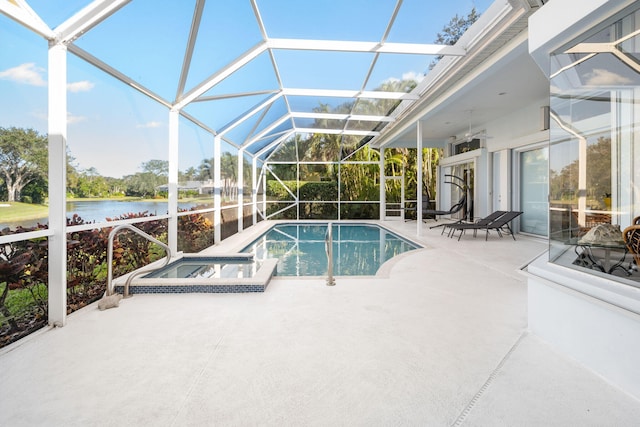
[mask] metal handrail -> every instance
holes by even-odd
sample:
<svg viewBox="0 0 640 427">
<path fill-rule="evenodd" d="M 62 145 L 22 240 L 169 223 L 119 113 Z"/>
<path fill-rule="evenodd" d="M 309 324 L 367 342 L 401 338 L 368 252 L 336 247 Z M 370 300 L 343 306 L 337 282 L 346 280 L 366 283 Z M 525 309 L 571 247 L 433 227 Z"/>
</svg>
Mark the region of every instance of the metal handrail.
<svg viewBox="0 0 640 427">
<path fill-rule="evenodd" d="M 328 277 L 326 283 L 327 286 L 333 286 L 336 284 L 335 280 L 333 276 L 333 260 L 332 251 L 333 247 L 332 242 L 332 224 L 329 222 L 327 225 L 327 231 L 325 237 L 325 249 L 327 254 L 328 260 Z"/>
<path fill-rule="evenodd" d="M 106 294 L 108 296 L 113 295 L 113 284 L 112 286 L 113 274 L 112 270 L 113 264 L 113 242 L 116 234 L 123 229 L 128 229 L 140 235 L 153 243 L 157 244 L 164 248 L 166 252 L 166 257 L 164 262 L 162 265 L 151 268 L 138 270 L 130 274 L 125 283 L 123 296 L 126 298 L 129 297 L 129 287 L 132 279 L 144 273 L 147 273 L 162 268 L 168 264 L 171 258 L 171 251 L 168 245 L 156 239 L 138 228 L 128 224 L 123 224 L 114 228 L 109 234 L 107 259 L 108 265 L 107 289 Z"/>
</svg>

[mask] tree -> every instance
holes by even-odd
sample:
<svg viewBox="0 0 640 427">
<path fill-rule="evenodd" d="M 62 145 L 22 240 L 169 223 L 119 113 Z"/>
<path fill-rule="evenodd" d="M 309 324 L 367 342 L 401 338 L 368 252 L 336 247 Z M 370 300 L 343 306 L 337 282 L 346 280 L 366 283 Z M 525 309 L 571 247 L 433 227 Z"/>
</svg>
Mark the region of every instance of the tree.
<svg viewBox="0 0 640 427">
<path fill-rule="evenodd" d="M 578 159 L 563 167 L 561 171 L 550 170 L 550 194 L 553 200 L 562 200 L 577 204 L 578 193 L 582 190 L 586 190 L 586 196 L 591 199 L 600 201 L 602 197 L 612 192 L 611 171 L 611 138 L 607 137 L 598 137 L 596 141 L 588 144 L 586 155 L 585 164 L 581 165 Z M 579 173 L 581 167 L 587 169 L 586 189 L 580 188 L 578 179 Z M 578 144 L 574 139 L 573 144 L 573 154 L 577 156 Z"/>
<path fill-rule="evenodd" d="M 167 177 L 169 168 L 169 162 L 165 160 L 152 159 L 147 162 L 142 162 L 141 167 L 144 173 L 150 173 L 156 175 L 160 177 Z"/>
<path fill-rule="evenodd" d="M 437 33 L 437 37 L 435 41 L 436 44 L 447 45 L 454 45 L 468 29 L 480 16 L 474 7 L 466 17 L 461 17 L 456 14 L 443 29 L 442 32 Z M 431 70 L 443 56 L 439 56 L 430 63 L 429 69 Z"/>
<path fill-rule="evenodd" d="M 198 171 L 193 167 L 189 167 L 188 169 L 183 172 L 179 170 L 179 182 L 184 183 L 188 181 L 192 181 L 197 180 L 198 175 Z"/>
<path fill-rule="evenodd" d="M 125 176 L 123 181 L 126 188 L 126 194 L 131 196 L 144 197 L 152 196 L 156 197 L 158 193 L 158 187 L 167 183 L 168 171 L 168 161 L 156 159 L 141 163 L 141 168 L 143 172 Z"/>
<path fill-rule="evenodd" d="M 9 128 L 0 128 L 0 174 L 6 188 L 7 201 L 20 201 L 22 189 L 28 184 L 40 178 L 44 181 L 47 176 L 48 141 L 46 136 L 39 135 L 34 129 Z"/>
<path fill-rule="evenodd" d="M 204 181 L 211 180 L 213 179 L 214 171 L 213 172 L 214 158 L 208 159 L 203 159 L 198 167 L 197 171 L 198 171 L 197 175 L 197 180 Z"/>
<path fill-rule="evenodd" d="M 79 197 L 105 197 L 110 195 L 110 189 L 107 180 L 99 174 L 97 170 L 93 167 L 92 167 L 82 172 L 81 172 L 77 180 L 77 184 L 76 195 Z"/>
<path fill-rule="evenodd" d="M 236 155 L 229 152 L 223 152 L 220 159 L 221 177 L 223 179 L 231 179 L 234 183 L 237 179 L 237 160 Z"/>
<path fill-rule="evenodd" d="M 157 175 L 147 172 L 140 173 L 140 172 L 133 175 L 128 175 L 124 177 L 124 181 L 126 188 L 125 194 L 128 196 L 143 197 L 155 197 L 158 191 L 157 187 L 167 181 L 161 181 Z"/>
</svg>

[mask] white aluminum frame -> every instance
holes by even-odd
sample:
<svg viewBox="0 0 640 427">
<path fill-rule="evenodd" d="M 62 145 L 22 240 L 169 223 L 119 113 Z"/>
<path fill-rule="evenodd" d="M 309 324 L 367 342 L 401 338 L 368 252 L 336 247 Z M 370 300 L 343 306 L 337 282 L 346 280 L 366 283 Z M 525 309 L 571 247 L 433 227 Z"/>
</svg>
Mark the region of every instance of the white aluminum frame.
<svg viewBox="0 0 640 427">
<path fill-rule="evenodd" d="M 238 229 L 242 231 L 243 199 L 243 152 L 252 156 L 252 206 L 254 224 L 257 219 L 257 160 L 262 162 L 262 175 L 268 166 L 268 158 L 262 161 L 261 156 L 271 151 L 270 157 L 278 145 L 297 133 L 322 133 L 377 137 L 381 132 L 346 129 L 349 121 L 365 121 L 391 123 L 396 119 L 390 116 L 349 114 L 308 113 L 293 111 L 288 98 L 295 96 L 320 97 L 334 97 L 350 99 L 387 99 L 413 103 L 420 98 L 417 93 L 366 91 L 367 84 L 380 54 L 405 54 L 463 56 L 467 53 L 461 46 L 442 46 L 430 44 L 390 43 L 386 40 L 403 2 L 397 0 L 383 37 L 376 41 L 305 40 L 277 38 L 269 38 L 256 1 L 250 1 L 262 38 L 258 43 L 193 87 L 185 92 L 187 79 L 204 10 L 205 0 L 196 0 L 174 101 L 169 100 L 73 43 L 115 13 L 126 7 L 130 0 L 95 0 L 54 29 L 50 28 L 29 5 L 27 0 L 0 1 L 0 13 L 6 16 L 46 39 L 50 43 L 48 77 L 49 107 L 49 230 L 4 236 L 0 239 L 2 243 L 47 236 L 49 241 L 49 321 L 51 325 L 63 326 L 66 320 L 66 233 L 70 230 L 82 230 L 103 226 L 98 223 L 66 229 L 66 157 L 67 115 L 66 74 L 67 52 L 71 53 L 167 108 L 169 112 L 169 186 L 168 215 L 155 216 L 149 220 L 168 218 L 169 245 L 173 251 L 177 250 L 177 220 L 179 133 L 179 117 L 183 116 L 213 136 L 214 178 L 214 208 L 215 244 L 221 240 L 221 179 L 220 160 L 222 139 L 238 150 L 238 193 L 241 201 L 238 205 Z M 342 90 L 286 87 L 281 78 L 273 50 L 322 51 L 372 53 L 374 57 L 360 89 Z M 264 53 L 269 54 L 278 87 L 266 90 L 222 95 L 207 95 L 208 91 Z M 247 111 L 236 120 L 220 129 L 212 129 L 202 118 L 194 117 L 183 109 L 192 102 L 204 102 L 255 95 L 272 95 L 259 105 Z M 230 141 L 224 136 L 256 114 L 260 114 L 260 124 L 272 106 L 280 97 L 284 99 L 287 112 L 254 135 L 259 125 L 255 125 L 244 141 Z M 344 128 L 336 129 L 296 128 L 295 118 L 345 120 Z M 278 132 L 281 136 L 254 153 L 249 150 L 256 142 L 275 136 L 272 132 L 289 121 L 290 129 Z M 384 150 L 381 150 L 380 170 L 384 170 Z M 141 222 L 137 219 L 112 222 L 109 227 L 121 222 Z M 381 180 L 381 195 L 384 190 L 384 176 Z M 382 214 L 385 202 L 381 196 Z M 263 199 L 263 211 L 267 200 Z"/>
</svg>

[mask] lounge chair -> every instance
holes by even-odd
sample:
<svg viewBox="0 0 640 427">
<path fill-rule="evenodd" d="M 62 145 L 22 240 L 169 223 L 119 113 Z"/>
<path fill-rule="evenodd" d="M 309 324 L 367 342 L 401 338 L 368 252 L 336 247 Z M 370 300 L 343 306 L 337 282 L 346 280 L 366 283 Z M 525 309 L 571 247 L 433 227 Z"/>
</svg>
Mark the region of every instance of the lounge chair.
<svg viewBox="0 0 640 427">
<path fill-rule="evenodd" d="M 450 215 L 454 214 L 458 212 L 467 206 L 467 192 L 463 191 L 461 197 L 457 203 L 453 205 L 450 209 L 446 210 L 428 209 L 423 209 L 422 211 L 423 221 L 426 216 L 433 216 L 437 222 L 437 216 Z"/>
<path fill-rule="evenodd" d="M 510 226 L 511 221 L 523 213 L 519 211 L 507 211 L 507 212 L 487 224 L 482 225 L 466 223 L 455 223 L 447 225 L 452 228 L 451 234 L 452 238 L 456 230 L 460 230 L 460 234 L 458 237 L 458 241 L 466 230 L 474 230 L 474 238 L 476 235 L 478 230 L 486 230 L 486 235 L 485 240 L 488 240 L 489 230 L 495 230 L 501 238 L 503 233 L 510 233 L 513 239 L 515 240 L 514 234 Z"/>
<path fill-rule="evenodd" d="M 458 222 L 444 225 L 443 230 L 441 234 L 444 234 L 445 229 L 449 229 L 448 237 L 452 237 L 452 234 L 455 230 L 455 226 L 460 225 L 471 225 L 474 232 L 474 237 L 476 237 L 477 231 L 480 227 L 486 226 L 490 224 L 506 213 L 508 211 L 495 211 L 489 215 L 476 221 L 473 223 L 462 223 Z"/>
</svg>

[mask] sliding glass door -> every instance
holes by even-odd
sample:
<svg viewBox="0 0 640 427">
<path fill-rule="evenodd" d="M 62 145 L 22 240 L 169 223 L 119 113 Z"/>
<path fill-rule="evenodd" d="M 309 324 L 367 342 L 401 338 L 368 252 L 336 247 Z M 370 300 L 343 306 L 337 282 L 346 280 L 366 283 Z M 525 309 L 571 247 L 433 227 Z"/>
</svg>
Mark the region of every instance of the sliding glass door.
<svg viewBox="0 0 640 427">
<path fill-rule="evenodd" d="M 523 213 L 520 222 L 520 231 L 546 237 L 548 234 L 548 168 L 549 162 L 548 155 L 549 151 L 547 146 L 544 147 L 520 152 L 519 157 L 520 181 L 520 209 Z"/>
</svg>

